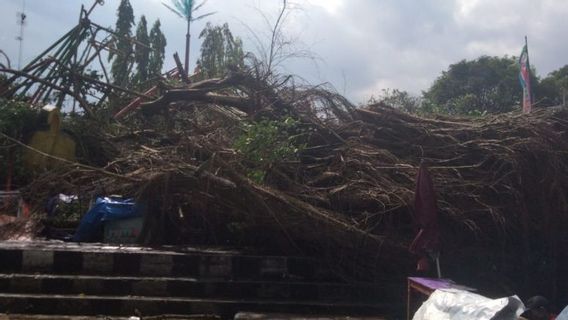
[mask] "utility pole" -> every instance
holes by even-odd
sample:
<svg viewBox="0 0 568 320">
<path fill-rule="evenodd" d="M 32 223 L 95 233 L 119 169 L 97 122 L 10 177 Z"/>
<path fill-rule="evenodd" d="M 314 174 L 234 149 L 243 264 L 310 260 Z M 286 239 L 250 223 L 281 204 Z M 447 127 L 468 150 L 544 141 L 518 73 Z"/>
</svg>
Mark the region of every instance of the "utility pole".
<svg viewBox="0 0 568 320">
<path fill-rule="evenodd" d="M 187 19 L 187 26 L 186 43 L 185 62 L 185 71 L 187 76 L 191 75 L 190 74 L 189 67 L 190 47 L 190 41 L 191 33 L 190 35 L 191 18 L 191 14 L 190 14 Z"/>
<path fill-rule="evenodd" d="M 25 13 L 25 0 L 22 0 L 22 11 L 17 13 L 18 21 L 17 23 L 20 25 L 20 29 L 19 36 L 15 39 L 19 41 L 18 66 L 17 67 L 19 71 L 21 68 L 22 55 L 23 49 L 24 31 L 24 27 L 26 23 L 26 19 L 27 17 Z"/>
<path fill-rule="evenodd" d="M 190 47 L 190 42 L 191 36 L 190 31 L 191 23 L 195 21 L 200 20 L 206 17 L 216 13 L 217 12 L 210 12 L 194 18 L 193 13 L 198 10 L 204 5 L 207 0 L 203 0 L 200 4 L 196 4 L 194 0 L 171 0 L 173 5 L 171 6 L 165 3 L 161 3 L 178 16 L 183 19 L 187 22 L 186 44 L 185 61 L 185 71 L 189 77 L 190 72 L 189 69 Z"/>
</svg>

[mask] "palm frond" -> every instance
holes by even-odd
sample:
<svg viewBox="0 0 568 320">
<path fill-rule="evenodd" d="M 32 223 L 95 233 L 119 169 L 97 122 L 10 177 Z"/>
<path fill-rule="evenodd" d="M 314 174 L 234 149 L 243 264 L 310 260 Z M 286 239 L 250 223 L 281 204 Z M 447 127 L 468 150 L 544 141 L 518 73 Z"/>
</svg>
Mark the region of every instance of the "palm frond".
<svg viewBox="0 0 568 320">
<path fill-rule="evenodd" d="M 186 17 L 185 17 L 179 12 L 178 11 L 178 10 L 171 7 L 165 3 L 162 3 L 163 5 L 178 16 L 183 19 L 186 19 Z"/>
<path fill-rule="evenodd" d="M 194 7 L 196 8 L 193 8 L 193 12 L 195 12 L 199 10 L 203 5 L 207 3 L 208 0 L 204 0 L 198 5 Z"/>
<path fill-rule="evenodd" d="M 193 12 L 193 8 L 194 4 L 193 0 L 174 0 L 174 4 L 180 13 L 186 18 L 190 18 Z"/>
<path fill-rule="evenodd" d="M 181 18 L 189 20 L 190 22 L 199 20 L 214 14 L 217 12 L 212 12 L 205 14 L 199 16 L 194 19 L 192 14 L 204 6 L 203 5 L 208 1 L 204 0 L 195 7 L 195 0 L 171 0 L 171 6 L 163 2 L 162 4 Z"/>
<path fill-rule="evenodd" d="M 195 18 L 192 18 L 191 21 L 196 21 L 212 15 L 218 12 L 209 12 L 211 13 L 204 14 Z"/>
</svg>

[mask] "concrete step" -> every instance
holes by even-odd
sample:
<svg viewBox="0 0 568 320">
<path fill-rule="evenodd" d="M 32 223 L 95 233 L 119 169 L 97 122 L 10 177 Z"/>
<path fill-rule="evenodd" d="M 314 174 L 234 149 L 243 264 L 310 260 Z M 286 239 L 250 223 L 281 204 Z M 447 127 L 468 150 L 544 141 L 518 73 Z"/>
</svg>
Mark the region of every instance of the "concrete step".
<svg viewBox="0 0 568 320">
<path fill-rule="evenodd" d="M 137 314 L 147 315 L 179 314 L 186 315 L 207 314 L 220 315 L 224 319 L 231 319 L 238 311 L 278 313 L 374 315 L 395 313 L 403 307 L 404 293 L 393 287 L 383 287 L 360 283 L 347 283 L 337 277 L 324 265 L 313 259 L 303 257 L 261 256 L 240 251 L 205 248 L 175 247 L 150 248 L 135 246 L 110 246 L 102 244 L 85 244 L 54 242 L 9 242 L 0 242 L 0 313 L 38 314 L 72 316 L 95 316 L 103 314 L 115 317 L 130 316 Z"/>
<path fill-rule="evenodd" d="M 388 295 L 394 301 L 403 296 L 403 292 L 396 294 L 396 287 L 389 287 L 358 283 L 345 284 L 339 283 L 332 283 L 268 281 L 255 281 L 245 280 L 239 281 L 207 280 L 179 277 L 133 277 L 119 276 L 115 277 L 99 276 L 77 275 L 23 274 L 0 274 L 0 292 L 8 293 L 53 294 L 117 295 L 128 295 L 162 297 L 222 298 L 227 299 L 258 299 L 305 300 L 326 302 L 353 301 L 372 303 L 380 297 L 382 301 L 388 301 Z"/>
<path fill-rule="evenodd" d="M 307 314 L 356 314 L 372 315 L 387 314 L 393 310 L 391 305 L 357 303 L 327 303 L 307 301 L 288 301 L 274 300 L 268 301 L 217 299 L 170 298 L 156 297 L 124 296 L 61 295 L 45 294 L 14 294 L 0 293 L 0 312 L 22 314 L 52 314 L 93 316 L 97 315 L 124 316 L 138 315 L 147 316 L 167 314 L 209 314 L 218 315 L 224 319 L 232 319 L 236 313 L 241 311 L 250 312 L 267 312 L 286 313 L 292 310 L 296 313 Z"/>
<path fill-rule="evenodd" d="M 269 256 L 250 255 L 236 251 L 172 247 L 151 248 L 134 246 L 110 246 L 102 244 L 85 244 L 54 242 L 35 242 L 27 243 L 6 241 L 0 243 L 0 273 L 43 273 L 66 274 L 141 276 L 190 277 L 194 278 L 236 280 L 244 279 L 255 280 L 288 280 L 293 279 L 305 281 L 334 281 L 339 280 L 331 271 L 313 259 L 301 257 Z"/>
</svg>

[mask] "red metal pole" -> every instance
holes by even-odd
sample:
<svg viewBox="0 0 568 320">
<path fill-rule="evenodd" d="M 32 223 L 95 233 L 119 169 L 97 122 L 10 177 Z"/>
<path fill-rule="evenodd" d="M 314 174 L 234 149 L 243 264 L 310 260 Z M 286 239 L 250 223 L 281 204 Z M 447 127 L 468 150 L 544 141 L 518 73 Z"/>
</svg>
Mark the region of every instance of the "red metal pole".
<svg viewBox="0 0 568 320">
<path fill-rule="evenodd" d="M 9 148 L 8 153 L 8 157 L 7 176 L 5 188 L 6 191 L 11 191 L 12 180 L 14 163 L 14 153 L 12 149 L 13 148 Z"/>
</svg>

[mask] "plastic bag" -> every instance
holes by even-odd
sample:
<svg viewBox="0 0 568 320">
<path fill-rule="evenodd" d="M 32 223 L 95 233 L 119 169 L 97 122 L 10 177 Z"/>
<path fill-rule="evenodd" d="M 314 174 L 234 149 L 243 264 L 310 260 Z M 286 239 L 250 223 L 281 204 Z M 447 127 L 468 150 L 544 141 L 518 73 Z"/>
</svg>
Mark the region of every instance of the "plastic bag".
<svg viewBox="0 0 568 320">
<path fill-rule="evenodd" d="M 102 231 L 104 222 L 143 216 L 139 206 L 136 205 L 133 199 L 120 199 L 104 197 L 105 198 L 97 198 L 95 203 L 91 209 L 86 213 L 82 220 L 73 237 L 73 241 L 80 242 L 89 242 L 100 241 L 102 238 Z"/>
<path fill-rule="evenodd" d="M 498 299 L 491 299 L 466 291 L 454 289 L 441 289 L 433 292 L 428 300 L 424 302 L 415 314 L 412 320 L 516 320 L 524 310 L 524 306 L 520 299 L 515 296 Z"/>
</svg>

